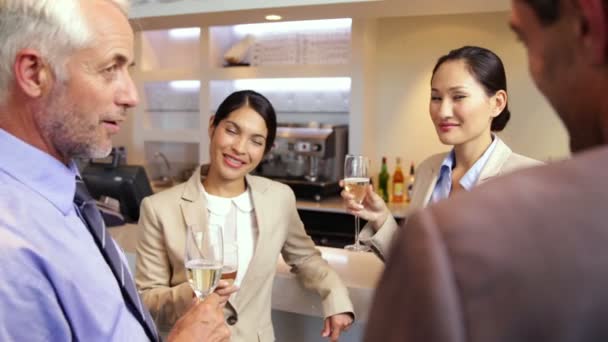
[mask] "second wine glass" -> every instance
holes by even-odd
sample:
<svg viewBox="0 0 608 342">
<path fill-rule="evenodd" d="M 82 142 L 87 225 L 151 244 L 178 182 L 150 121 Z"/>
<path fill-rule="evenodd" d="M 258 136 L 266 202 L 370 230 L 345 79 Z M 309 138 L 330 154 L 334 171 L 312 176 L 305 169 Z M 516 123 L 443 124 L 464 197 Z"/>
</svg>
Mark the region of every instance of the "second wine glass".
<svg viewBox="0 0 608 342">
<path fill-rule="evenodd" d="M 222 273 L 223 261 L 223 239 L 221 226 L 217 225 L 210 225 L 205 228 L 201 228 L 196 225 L 188 225 L 187 230 L 185 252 L 185 266 L 188 280 L 194 292 L 199 299 L 203 299 L 208 295 L 215 290 Z"/>
<path fill-rule="evenodd" d="M 236 241 L 224 242 L 224 261 L 221 279 L 225 280 L 231 284 L 231 285 L 235 283 L 237 277 L 238 267 L 238 245 Z"/>
<path fill-rule="evenodd" d="M 369 184 L 368 167 L 369 169 L 369 160 L 367 157 L 358 155 L 348 155 L 345 157 L 344 176 L 344 186 L 346 191 L 353 195 L 356 202 L 360 204 L 362 203 Z M 355 243 L 352 245 L 345 246 L 345 249 L 353 251 L 370 251 L 369 247 L 361 244 L 359 240 L 360 220 L 358 216 L 355 216 Z"/>
</svg>

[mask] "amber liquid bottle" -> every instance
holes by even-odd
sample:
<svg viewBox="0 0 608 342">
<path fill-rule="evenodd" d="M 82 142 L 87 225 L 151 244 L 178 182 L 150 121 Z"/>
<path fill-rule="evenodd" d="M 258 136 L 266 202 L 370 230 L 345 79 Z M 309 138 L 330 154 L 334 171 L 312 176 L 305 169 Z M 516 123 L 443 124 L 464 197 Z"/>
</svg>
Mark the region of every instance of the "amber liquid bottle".
<svg viewBox="0 0 608 342">
<path fill-rule="evenodd" d="M 404 202 L 405 198 L 404 177 L 400 164 L 402 160 L 397 156 L 396 163 L 396 168 L 393 175 L 393 203 L 400 203 Z"/>
</svg>

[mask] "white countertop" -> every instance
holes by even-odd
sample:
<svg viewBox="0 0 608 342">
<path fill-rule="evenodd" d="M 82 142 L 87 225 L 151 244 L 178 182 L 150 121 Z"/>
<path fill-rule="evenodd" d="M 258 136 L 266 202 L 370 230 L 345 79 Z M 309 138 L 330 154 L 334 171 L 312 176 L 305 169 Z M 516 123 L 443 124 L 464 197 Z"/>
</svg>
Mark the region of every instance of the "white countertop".
<svg viewBox="0 0 608 342">
<path fill-rule="evenodd" d="M 368 312 L 371 307 L 376 284 L 385 266 L 376 255 L 368 252 L 352 252 L 341 249 L 326 247 L 317 247 L 321 252 L 323 257 L 339 275 L 349 290 L 349 294 L 354 306 L 357 321 L 366 321 Z M 278 310 L 313 316 L 323 317 L 321 302 L 319 295 L 304 288 L 297 280 L 295 275 L 290 273 L 288 265 L 280 257 L 277 266 L 277 272 L 274 282 L 272 302 L 272 308 Z"/>
<path fill-rule="evenodd" d="M 384 268 L 384 264 L 373 253 L 359 252 L 352 252 L 340 249 L 325 247 L 317 247 L 321 252 L 323 257 L 340 276 L 348 288 L 358 321 L 366 321 L 376 284 Z M 272 300 L 272 309 L 313 316 L 323 316 L 319 295 L 304 288 L 297 280 L 295 275 L 290 272 L 287 265 L 280 256 L 277 265 L 277 271 L 274 281 Z M 134 254 L 137 242 L 137 231 L 138 227 L 135 223 L 118 227 L 108 228 L 109 232 L 126 253 Z"/>
</svg>

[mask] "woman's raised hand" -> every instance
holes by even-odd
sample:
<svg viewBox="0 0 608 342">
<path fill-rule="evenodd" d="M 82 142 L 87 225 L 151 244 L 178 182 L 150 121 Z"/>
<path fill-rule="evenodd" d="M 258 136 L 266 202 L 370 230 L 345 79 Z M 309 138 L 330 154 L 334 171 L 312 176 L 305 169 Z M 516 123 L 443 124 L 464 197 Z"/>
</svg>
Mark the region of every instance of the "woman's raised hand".
<svg viewBox="0 0 608 342">
<path fill-rule="evenodd" d="M 348 212 L 366 220 L 371 224 L 372 228 L 376 231 L 383 225 L 390 214 L 390 211 L 386 204 L 380 196 L 374 192 L 372 184 L 366 188 L 366 194 L 361 204 L 359 204 L 354 200 L 354 196 L 345 190 L 341 190 L 341 197 L 342 197 Z M 343 181 L 340 181 L 340 186 L 344 187 Z"/>
</svg>

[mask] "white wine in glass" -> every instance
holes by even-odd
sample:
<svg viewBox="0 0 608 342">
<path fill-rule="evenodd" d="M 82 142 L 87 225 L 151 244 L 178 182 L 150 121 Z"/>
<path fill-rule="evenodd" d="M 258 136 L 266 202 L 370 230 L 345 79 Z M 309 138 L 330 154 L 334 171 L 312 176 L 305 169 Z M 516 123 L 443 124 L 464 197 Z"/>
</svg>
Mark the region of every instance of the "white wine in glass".
<svg viewBox="0 0 608 342">
<path fill-rule="evenodd" d="M 185 255 L 185 266 L 188 280 L 190 285 L 198 298 L 203 299 L 212 292 L 214 291 L 221 276 L 223 264 L 223 249 L 222 228 L 218 225 L 210 225 L 204 229 L 202 229 L 195 225 L 189 225 L 187 229 Z"/>
<path fill-rule="evenodd" d="M 214 290 L 222 274 L 222 265 L 217 263 L 205 261 L 201 259 L 195 259 L 189 261 L 185 264 L 188 280 L 191 286 L 198 298 L 203 298 Z"/>
<path fill-rule="evenodd" d="M 369 186 L 369 177 L 368 175 L 369 161 L 367 157 L 355 155 L 348 155 L 345 157 L 344 176 L 344 184 L 345 190 L 354 196 L 354 200 L 358 203 L 362 203 L 365 197 L 367 187 Z M 345 249 L 353 251 L 370 251 L 369 247 L 360 244 L 359 238 L 360 226 L 360 221 L 358 216 L 355 216 L 355 244 L 345 246 Z"/>
<path fill-rule="evenodd" d="M 353 177 L 351 178 L 345 178 L 344 181 L 346 191 L 353 195 L 356 202 L 360 204 L 363 200 L 365 196 L 366 188 L 369 184 L 369 178 L 363 178 Z"/>
</svg>

